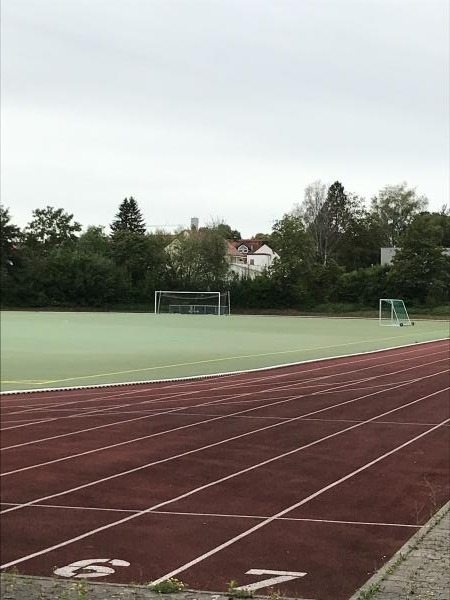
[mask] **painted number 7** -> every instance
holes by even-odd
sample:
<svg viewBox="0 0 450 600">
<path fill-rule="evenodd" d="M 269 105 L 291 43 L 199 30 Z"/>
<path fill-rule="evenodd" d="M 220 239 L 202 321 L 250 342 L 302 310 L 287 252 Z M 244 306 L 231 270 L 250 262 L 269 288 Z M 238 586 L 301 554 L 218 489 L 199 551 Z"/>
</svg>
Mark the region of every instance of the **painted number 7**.
<svg viewBox="0 0 450 600">
<path fill-rule="evenodd" d="M 251 575 L 272 575 L 276 576 L 256 582 L 252 584 L 241 586 L 235 589 L 241 590 L 254 591 L 262 588 L 269 587 L 298 578 L 305 576 L 306 572 L 299 572 L 279 571 L 273 570 L 251 569 L 245 573 Z"/>
</svg>

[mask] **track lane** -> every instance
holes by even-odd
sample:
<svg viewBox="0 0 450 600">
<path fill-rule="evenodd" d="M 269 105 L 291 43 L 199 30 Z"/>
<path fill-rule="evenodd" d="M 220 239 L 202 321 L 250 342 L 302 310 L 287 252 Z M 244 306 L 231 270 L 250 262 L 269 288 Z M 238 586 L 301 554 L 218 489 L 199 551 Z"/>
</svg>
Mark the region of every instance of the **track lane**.
<svg viewBox="0 0 450 600">
<path fill-rule="evenodd" d="M 185 535 L 181 533 L 190 530 L 191 525 L 187 526 L 187 530 L 184 529 L 184 524 L 188 523 L 185 519 L 194 517 L 198 520 L 198 515 L 175 515 L 175 510 L 167 510 L 173 514 L 168 515 L 159 514 L 164 511 L 156 509 L 155 513 L 158 511 L 158 514 L 146 513 L 136 517 L 136 519 L 128 520 L 122 524 L 110 527 L 111 523 L 108 518 L 108 520 L 103 521 L 103 525 L 100 526 L 101 530 L 96 534 L 92 536 L 82 537 L 82 538 L 56 550 L 48 552 L 28 561 L 25 561 L 27 570 L 36 568 L 39 573 L 42 574 L 42 566 L 45 561 L 54 562 L 54 557 L 58 554 L 58 562 L 60 556 L 62 561 L 58 564 L 62 564 L 65 562 L 71 562 L 71 560 L 65 560 L 65 556 L 73 556 L 79 554 L 72 560 L 76 560 L 80 558 L 80 554 L 81 548 L 85 548 L 83 556 L 86 556 L 86 553 L 91 554 L 87 550 L 98 549 L 100 552 L 101 547 L 106 547 L 113 548 L 118 539 L 116 527 L 119 527 L 122 533 L 120 535 L 120 545 L 125 550 L 130 547 L 127 545 L 126 538 L 133 539 L 138 539 L 142 530 L 142 525 L 145 520 L 145 531 L 148 531 L 150 536 L 153 534 L 153 537 L 150 537 L 152 546 L 158 547 L 157 556 L 152 554 L 149 555 L 149 547 L 140 549 L 136 548 L 134 543 L 132 547 L 132 552 L 134 553 L 133 562 L 134 566 L 137 560 L 139 563 L 138 556 L 143 558 L 139 568 L 142 575 L 143 569 L 149 569 L 149 559 L 154 569 L 160 555 L 165 556 L 164 561 L 167 557 L 165 551 L 161 552 L 161 548 L 164 548 L 164 538 L 167 539 L 166 534 L 160 539 L 157 531 L 155 535 L 155 523 L 154 519 L 158 516 L 167 518 L 168 519 L 160 522 L 164 533 L 169 528 L 172 534 L 176 536 L 179 530 L 180 535 Z M 317 417 L 304 418 L 301 424 L 302 429 L 297 429 L 296 433 L 298 437 L 307 436 L 311 439 L 314 438 L 314 434 L 320 434 L 320 432 L 325 433 L 324 424 L 328 424 L 330 427 L 329 431 L 332 431 L 333 426 L 340 427 L 339 431 L 342 431 L 342 426 L 349 423 L 362 425 L 361 429 L 357 430 L 360 435 L 361 444 L 360 447 L 364 447 L 364 452 L 358 456 L 359 459 L 370 456 L 372 451 L 378 449 L 378 453 L 380 450 L 380 445 L 377 446 L 378 441 L 378 436 L 382 436 L 384 447 L 388 448 L 391 443 L 398 442 L 400 438 L 404 440 L 404 434 L 408 434 L 410 437 L 418 434 L 419 430 L 423 433 L 429 430 L 429 424 L 425 421 L 430 420 L 430 415 L 433 415 L 433 419 L 436 420 L 445 413 L 445 402 L 439 396 L 434 398 L 428 398 L 426 404 L 426 409 L 422 408 L 421 404 L 410 405 L 410 408 L 405 408 L 402 404 L 395 409 L 391 414 L 375 419 L 369 423 L 363 424 L 360 420 L 359 423 L 355 423 L 355 417 L 357 416 L 355 413 L 351 414 L 348 412 L 344 413 L 341 417 L 334 415 L 334 418 L 324 421 L 323 418 Z M 423 440 L 424 447 L 429 450 L 422 453 L 423 462 L 415 461 L 417 462 L 412 461 L 411 466 L 412 471 L 406 475 L 404 471 L 401 470 L 401 462 L 400 460 L 396 468 L 394 465 L 393 473 L 395 473 L 395 469 L 399 469 L 399 475 L 398 479 L 403 482 L 406 477 L 415 477 L 414 482 L 410 489 L 411 495 L 416 498 L 419 504 L 424 502 L 424 495 L 423 486 L 426 485 L 422 480 L 418 481 L 417 477 L 422 473 L 424 468 L 428 469 L 427 473 L 431 476 L 430 480 L 432 489 L 437 489 L 436 496 L 441 493 L 445 495 L 446 491 L 440 486 L 442 482 L 442 466 L 440 466 L 439 459 L 442 463 L 442 439 L 435 445 L 431 437 L 431 441 L 429 445 L 427 441 Z M 24 508 L 18 511 L 11 513 L 7 513 L 4 518 L 7 519 L 4 521 L 13 525 L 11 531 L 17 530 L 18 523 L 22 523 L 21 527 L 26 527 L 26 523 L 30 521 L 34 517 L 31 517 L 32 511 L 40 510 L 45 511 L 49 514 L 53 511 L 57 511 L 52 513 L 52 519 L 58 519 L 57 514 L 61 514 L 61 512 L 67 515 L 67 511 L 73 511 L 74 514 L 96 513 L 94 514 L 106 512 L 100 510 L 98 511 L 73 509 L 63 508 L 54 509 L 50 508 L 39 508 L 35 506 L 31 506 L 28 508 Z M 314 538 L 316 541 L 323 538 L 328 545 L 327 552 L 331 549 L 332 557 L 331 562 L 335 561 L 338 554 L 343 554 L 343 549 L 345 545 L 345 536 L 340 536 L 337 529 L 334 529 L 333 535 L 330 528 L 326 534 L 326 530 L 327 525 L 325 524 L 326 518 L 324 519 L 327 515 L 321 514 L 318 521 L 322 520 L 324 522 L 316 523 L 300 523 L 301 526 L 309 527 L 313 525 L 322 527 L 322 537 L 317 533 Z M 316 462 L 315 469 L 311 467 L 310 476 L 306 477 L 308 473 L 309 466 L 305 469 L 304 476 L 308 479 L 308 483 L 314 476 L 316 486 L 321 482 L 317 477 L 317 473 L 315 473 L 322 463 L 320 462 L 325 460 L 325 464 L 330 464 L 329 456 L 328 452 L 328 460 L 325 456 L 323 457 L 321 452 L 307 450 L 304 455 L 308 464 Z M 275 535 L 280 535 L 280 530 L 276 528 L 276 523 L 280 522 L 281 517 L 276 520 L 274 518 L 267 526 L 266 533 L 262 534 L 261 543 L 259 540 L 255 546 L 255 541 L 257 538 L 250 534 L 249 539 L 253 548 L 262 546 L 261 548 L 267 547 L 271 548 L 275 542 L 277 538 L 272 536 L 272 534 L 267 534 L 273 526 L 275 531 L 279 532 Z M 292 476 L 299 468 L 302 469 L 306 464 L 304 460 L 297 462 L 299 461 L 294 462 L 289 466 L 287 462 L 284 472 L 284 478 L 281 473 L 280 483 L 277 483 L 274 478 L 273 483 L 274 490 L 267 490 L 270 492 L 276 490 L 277 494 L 282 488 L 282 481 L 289 481 Z M 209 525 L 202 530 L 202 542 L 208 538 L 208 544 L 210 541 L 210 547 L 217 543 L 217 537 L 215 533 L 218 527 L 222 533 L 227 531 L 227 527 L 223 527 L 224 519 L 223 516 L 221 521 L 222 525 L 218 522 L 213 526 L 212 521 L 208 521 Z M 393 528 L 397 533 L 391 533 L 389 528 L 390 526 L 385 525 L 384 528 L 386 535 L 380 537 L 380 533 L 376 534 L 376 541 L 380 544 L 380 548 L 385 548 L 384 552 L 390 552 L 390 548 L 395 546 L 392 541 L 392 539 L 399 535 L 398 531 L 403 529 L 394 525 Z M 242 457 L 252 451 L 250 445 L 241 445 L 240 447 L 236 446 L 234 450 L 236 453 L 233 457 L 229 455 L 230 463 L 234 460 L 234 464 L 241 462 Z M 269 442 L 266 435 L 265 439 L 261 439 L 261 441 L 256 440 L 256 449 L 261 448 L 268 447 L 272 453 L 279 440 L 279 436 L 270 437 Z M 350 457 L 351 454 L 355 452 L 354 444 L 349 446 L 345 443 L 343 444 L 339 444 L 331 454 L 332 456 L 342 454 L 343 457 L 346 456 Z M 267 477 L 274 477 L 274 475 L 270 476 L 270 472 L 268 470 L 265 474 L 263 469 L 257 473 L 260 477 L 255 478 L 255 487 L 265 483 L 264 489 L 264 493 L 266 493 L 267 483 Z M 376 483 L 377 479 L 370 476 L 369 472 L 367 472 L 367 480 L 360 480 L 364 483 L 358 485 L 363 485 L 365 489 L 369 491 L 375 487 L 376 489 Z M 215 587 L 209 589 L 217 589 L 218 576 L 210 568 L 206 568 L 206 577 L 210 578 L 211 585 L 215 582 Z M 363 554 L 367 556 L 373 562 L 375 542 L 372 540 L 365 549 Z M 79 531 L 84 528 L 84 518 L 77 517 L 77 519 L 69 518 L 70 523 L 77 525 Z M 227 495 L 223 490 L 226 489 L 220 486 L 221 492 L 219 492 L 219 496 L 215 496 L 212 501 L 216 507 L 219 500 L 222 501 L 223 497 Z M 116 580 L 118 581 L 122 576 L 124 581 L 129 580 L 131 571 L 121 573 L 117 573 Z M 195 580 L 196 567 L 194 566 L 186 571 L 190 578 L 189 582 Z M 219 465 L 224 462 L 219 455 L 215 463 L 212 455 L 210 465 L 214 469 L 216 464 Z M 336 470 L 336 474 L 341 468 L 341 473 L 343 464 L 340 464 L 336 459 L 331 466 Z M 226 553 L 217 553 L 217 559 L 220 556 L 219 564 L 223 567 L 224 561 L 227 555 Z M 356 545 L 358 539 L 362 540 L 367 539 L 367 531 L 362 538 L 358 538 L 358 534 L 351 534 L 351 539 L 353 539 Z M 330 581 L 333 582 L 333 576 L 334 578 L 334 590 L 338 589 L 336 586 L 336 572 L 332 570 L 328 573 L 331 577 Z M 243 583 L 245 578 L 239 573 L 233 573 L 229 578 L 229 579 L 238 577 L 239 581 Z M 446 435 L 449 433 L 449 429 L 448 422 L 445 422 L 441 429 Z M 241 495 L 242 502 L 247 505 L 247 509 L 252 501 L 245 497 L 245 495 Z M 328 527 L 340 527 L 345 525 L 342 523 L 328 523 Z M 188 550 L 185 546 L 184 551 L 184 557 L 194 549 L 194 553 L 198 548 L 193 549 L 190 546 Z M 398 398 L 392 397 L 394 398 L 390 398 L 389 405 L 392 406 L 398 402 Z M 174 518 L 179 516 L 180 530 L 174 525 Z M 345 499 L 345 493 L 343 496 L 344 500 L 339 500 L 339 496 L 334 500 L 338 503 L 342 504 L 349 501 Z M 413 383 L 409 382 L 417 392 L 419 389 L 418 382 Z M 127 496 L 129 499 L 129 494 L 126 493 L 126 488 L 122 490 L 123 494 L 122 498 L 126 500 Z M 319 584 L 319 580 L 317 574 L 314 574 L 316 589 Z M 89 500 L 94 501 L 100 497 L 93 493 Z M 202 462 L 200 461 L 195 461 L 190 463 L 191 467 L 195 472 L 195 466 L 196 462 Z M 351 436 L 350 433 L 346 439 L 347 441 L 351 440 L 355 430 L 352 430 Z M 423 373 L 423 365 L 421 364 L 417 366 L 417 370 Z M 372 441 L 368 444 L 367 435 L 370 429 L 372 432 L 369 436 Z M 348 526 L 361 528 L 361 525 L 357 525 L 348 523 L 346 525 Z M 390 491 L 389 480 L 383 488 Z M 303 529 L 300 531 L 307 532 L 304 534 L 308 535 L 308 532 L 314 531 L 311 529 Z M 234 421 L 239 421 L 243 420 L 243 417 L 233 417 Z M 238 528 L 234 531 L 238 531 L 235 535 L 239 535 L 244 531 Z M 230 536 L 233 528 L 229 523 L 228 531 Z M 349 579 L 360 575 L 360 573 L 355 575 L 351 573 L 349 575 Z M 293 529 L 289 529 L 287 534 L 281 537 L 286 538 Z M 212 515 L 205 515 L 201 518 L 210 519 Z M 278 407 L 276 411 L 277 415 L 271 416 L 279 419 L 278 412 L 279 414 Z M 346 482 L 339 484 L 342 485 L 342 489 L 345 491 Z M 322 389 L 322 398 L 328 393 Z M 64 535 L 63 529 L 59 529 L 59 534 Z M 300 381 L 296 380 L 294 384 L 298 387 Z M 326 498 L 331 491 L 330 489 L 323 497 Z M 204 501 L 200 494 L 196 499 Z M 230 547 L 230 551 L 231 555 L 237 553 L 231 551 L 233 544 Z M 309 432 L 307 429 L 303 429 L 303 426 L 308 426 L 309 423 Z M 319 428 L 314 431 L 311 429 L 317 425 Z M 204 563 L 201 569 L 204 574 L 205 572 Z M 341 573 L 345 566 L 345 564 L 341 564 Z M 254 523 L 260 523 L 261 519 L 257 519 Z M 319 569 L 319 562 L 316 562 L 316 568 Z M 426 385 L 427 391 L 430 391 L 430 386 Z M 161 477 L 164 477 L 164 472 L 162 469 L 161 473 Z M 406 532 L 407 528 L 403 528 L 407 536 L 410 534 Z M 382 388 L 384 394 L 389 391 Z M 292 434 L 287 437 L 292 440 L 293 439 Z M 312 500 L 308 503 L 312 506 L 314 501 Z M 298 545 L 298 536 L 294 536 Z M 164 569 L 159 569 L 158 576 Z M 154 576 L 149 574 L 148 572 L 149 578 L 154 578 Z M 340 545 L 339 547 L 336 540 L 340 540 Z M 409 426 L 408 421 L 413 422 L 413 424 Z M 178 473 L 173 473 L 174 477 L 178 476 Z M 190 493 L 189 498 L 195 498 Z M 235 521 L 239 519 L 228 517 Z M 347 462 L 347 466 L 354 463 Z M 347 397 L 351 394 L 346 391 Z M 204 480 L 201 475 L 198 479 Z M 225 570 L 222 567 L 222 576 Z M 368 527 L 375 528 L 373 524 Z M 381 409 L 381 403 L 377 406 Z M 267 416 L 261 418 L 269 418 L 269 414 Z M 436 457 L 438 457 L 438 463 L 436 463 Z M 182 542 L 183 536 L 180 540 L 180 545 Z M 315 552 L 311 549 L 311 555 Z M 316 552 L 316 556 L 320 554 L 320 552 Z M 303 587 L 302 595 L 305 595 Z M 320 397 L 318 393 L 316 400 Z M 207 458 L 205 453 L 203 459 Z M 252 389 L 254 390 L 253 384 L 251 384 Z M 208 474 L 205 471 L 205 478 Z M 103 546 L 108 543 L 110 546 Z M 361 420 L 362 415 L 358 415 Z M 132 488 L 136 490 L 136 485 Z M 107 494 L 111 497 L 111 492 Z M 241 494 L 236 493 L 236 497 Z M 351 495 L 347 497 L 351 500 Z M 434 501 L 439 502 L 439 498 Z M 377 499 L 377 504 L 381 500 Z M 322 512 L 327 509 L 322 508 Z M 360 560 L 360 564 L 365 561 Z M 250 565 L 250 567 L 254 567 L 256 565 Z M 308 485 L 304 482 L 303 482 L 306 487 Z M 267 503 L 266 508 L 270 506 Z M 320 513 L 320 504 L 318 510 Z M 196 510 L 198 512 L 199 508 L 198 506 Z M 298 556 L 298 550 L 295 551 Z M 211 555 L 211 560 L 213 559 L 213 555 Z M 49 499 L 47 502 L 52 503 Z M 301 546 L 303 547 L 302 554 L 305 546 Z M 420 393 L 424 393 L 422 389 Z M 360 409 L 362 405 L 358 405 Z M 421 424 L 421 420 L 425 422 Z M 284 439 L 282 443 L 286 443 Z M 59 475 L 63 475 L 62 471 Z M 355 482 L 357 476 L 355 474 Z M 391 489 L 395 489 L 393 485 Z M 172 506 L 176 506 L 175 502 Z M 18 518 L 18 522 L 14 520 Z M 305 553 L 309 555 L 309 551 Z M 119 558 L 127 558 L 123 556 Z M 322 566 L 322 574 L 324 572 Z M 309 579 L 310 583 L 313 579 Z M 341 596 L 343 598 L 349 596 Z M 404 433 L 399 433 L 400 430 Z M 205 576 L 202 580 L 205 581 Z M 291 387 L 294 389 L 295 385 Z M 190 415 L 191 417 L 197 415 Z M 375 444 L 373 447 L 371 443 Z M 68 477 L 70 471 L 68 470 Z M 236 488 L 240 490 L 243 488 Z M 272 519 L 273 515 L 269 517 Z M 222 540 L 226 538 L 221 537 Z M 332 598 L 335 600 L 336 596 Z M 243 540 L 248 538 L 244 537 Z M 185 416 L 180 414 L 179 416 Z M 287 448 L 290 446 L 284 446 Z M 355 495 L 353 492 L 353 498 Z M 357 507 L 355 510 L 359 510 Z M 380 528 L 378 525 L 378 531 Z M 304 537 L 301 534 L 300 537 Z M 134 576 L 132 578 L 137 579 Z M 191 587 L 195 587 L 192 584 Z M 295 588 L 298 590 L 301 588 Z M 110 457 L 112 460 L 112 455 Z"/>
</svg>

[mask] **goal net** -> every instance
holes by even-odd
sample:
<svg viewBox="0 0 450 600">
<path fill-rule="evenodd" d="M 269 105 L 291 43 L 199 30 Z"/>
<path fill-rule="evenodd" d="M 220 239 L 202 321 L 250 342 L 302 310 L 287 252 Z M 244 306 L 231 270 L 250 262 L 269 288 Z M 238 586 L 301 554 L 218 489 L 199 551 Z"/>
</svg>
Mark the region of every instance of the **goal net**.
<svg viewBox="0 0 450 600">
<path fill-rule="evenodd" d="M 379 324 L 383 326 L 404 326 L 415 325 L 410 319 L 403 300 L 399 299 L 379 299 Z"/>
<path fill-rule="evenodd" d="M 230 293 L 217 291 L 212 292 L 208 291 L 195 292 L 185 291 L 160 290 L 155 292 L 155 314 L 165 313 L 172 314 L 207 315 L 230 315 Z"/>
</svg>

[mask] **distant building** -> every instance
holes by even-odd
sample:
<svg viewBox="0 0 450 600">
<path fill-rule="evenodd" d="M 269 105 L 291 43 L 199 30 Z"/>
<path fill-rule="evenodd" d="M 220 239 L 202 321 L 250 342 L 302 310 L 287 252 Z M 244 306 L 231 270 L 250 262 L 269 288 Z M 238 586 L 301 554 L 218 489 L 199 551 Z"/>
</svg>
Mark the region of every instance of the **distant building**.
<svg viewBox="0 0 450 600">
<path fill-rule="evenodd" d="M 226 257 L 228 261 L 230 272 L 235 274 L 242 278 L 254 278 L 262 273 L 272 265 L 275 258 L 279 258 L 279 256 L 268 244 L 267 240 L 247 239 L 237 241 L 227 239 L 226 241 Z M 176 251 L 179 247 L 180 243 L 180 239 L 195 235 L 199 228 L 199 222 L 198 218 L 191 218 L 191 228 L 180 231 L 165 248 L 166 252 L 170 254 Z"/>
<path fill-rule="evenodd" d="M 380 249 L 380 265 L 388 265 L 392 264 L 392 261 L 395 255 L 402 248 L 396 247 L 384 247 Z M 450 248 L 443 248 L 443 254 L 450 256 Z"/>
<path fill-rule="evenodd" d="M 227 257 L 230 264 L 230 271 L 237 274 L 240 277 L 246 277 L 253 278 L 261 274 L 272 265 L 275 258 L 279 258 L 279 256 L 268 244 L 266 240 L 245 239 L 247 240 L 226 240 L 227 244 Z"/>
<path fill-rule="evenodd" d="M 396 253 L 400 248 L 394 247 L 382 247 L 381 249 L 380 264 L 383 265 L 390 265 Z"/>
</svg>

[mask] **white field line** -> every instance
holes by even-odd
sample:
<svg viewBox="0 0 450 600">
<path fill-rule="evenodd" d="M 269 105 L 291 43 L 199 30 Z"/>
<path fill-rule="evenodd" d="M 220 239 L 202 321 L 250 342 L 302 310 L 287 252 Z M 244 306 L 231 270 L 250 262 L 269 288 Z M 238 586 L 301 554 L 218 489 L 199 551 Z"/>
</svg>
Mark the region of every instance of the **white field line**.
<svg viewBox="0 0 450 600">
<path fill-rule="evenodd" d="M 57 497 L 65 495 L 121 477 L 161 464 L 219 446 L 255 433 L 255 431 L 248 433 L 240 434 L 221 441 L 212 443 L 180 454 L 150 462 L 146 464 L 99 479 L 43 497 L 38 498 L 18 505 L 14 507 L 0 511 L 0 514 L 5 514 L 11 512 Z M 450 388 L 445 388 L 438 391 L 391 410 L 369 419 L 350 426 L 344 429 L 319 439 L 299 448 L 290 451 L 263 462 L 264 465 L 284 457 L 295 453 L 299 450 L 313 446 L 322 441 L 329 439 L 363 425 L 372 422 L 380 417 L 393 413 L 418 402 L 441 393 Z M 269 429 L 286 423 L 278 423 L 261 429 L 262 430 Z M 252 466 L 237 473 L 247 472 L 247 470 L 253 470 Z M 301 419 L 303 417 L 295 417 L 292 421 Z M 230 478 L 233 476 L 229 476 L 224 479 Z"/>
<path fill-rule="evenodd" d="M 410 528 L 417 529 L 423 526 L 419 524 L 411 524 L 355 521 L 291 517 L 281 517 L 276 520 L 295 522 L 307 522 L 331 524 L 346 524 L 351 525 L 374 526 Z M 218 513 L 209 513 L 182 511 L 162 511 L 154 510 L 150 514 L 173 516 L 206 517 L 229 519 L 264 520 L 270 517 L 266 515 L 251 515 Z M 103 512 L 116 512 L 132 514 L 141 512 L 139 509 L 122 509 L 106 507 L 96 507 L 76 506 L 62 505 L 40 504 L 35 504 L 32 508 L 72 510 Z M 1 505 L 10 506 L 18 506 L 18 503 L 2 502 Z"/>
<path fill-rule="evenodd" d="M 247 392 L 223 397 L 204 403 L 196 404 L 182 408 L 175 408 L 162 412 L 123 420 L 74 431 L 45 438 L 35 440 L 1 448 L 2 451 L 31 444 L 35 444 L 50 440 L 104 428 L 145 419 L 149 419 L 157 416 L 169 414 L 183 410 L 204 406 L 208 406 L 222 403 L 225 400 L 230 400 L 260 393 L 269 393 L 273 391 L 279 391 L 284 389 L 291 388 L 293 384 L 286 385 L 262 390 L 258 392 Z M 395 375 L 418 367 L 414 366 L 407 369 L 400 370 L 382 375 L 361 379 L 360 381 L 367 381 L 379 378 L 384 376 Z M 379 365 L 371 365 L 363 368 L 353 370 L 346 373 L 348 375 L 352 373 L 367 370 Z M 440 360 L 422 364 L 421 366 L 428 366 L 446 360 L 441 358 Z M 337 374 L 329 374 L 331 375 L 322 376 L 316 379 L 326 379 Z M 5 429 L 13 429 L 27 425 L 17 425 Z M 134 404 L 127 404 L 122 407 L 135 406 Z M 53 421 L 59 419 L 55 418 L 43 422 Z M 306 380 L 306 383 L 316 380 L 315 379 Z M 70 417 L 68 416 L 59 418 L 75 418 L 75 416 Z M 406 362 L 402 360 L 391 363 L 392 364 L 399 362 Z M 98 409 L 93 413 L 97 414 L 100 409 Z M 114 410 L 118 407 L 114 407 L 109 410 Z M 141 402 L 137 404 L 144 404 L 147 402 Z M 83 413 L 84 415 L 89 413 Z"/>
<path fill-rule="evenodd" d="M 125 396 L 133 395 L 134 398 L 143 391 L 142 389 L 117 393 L 113 396 L 110 395 L 91 399 L 87 399 L 70 402 L 65 402 L 57 404 L 54 403 L 37 409 L 31 408 L 21 411 L 5 413 L 5 415 L 21 414 L 25 412 L 34 412 L 51 408 L 89 402 L 98 402 L 104 400 L 114 399 Z M 274 375 L 269 375 L 254 378 L 252 384 L 273 379 L 279 379 L 285 377 L 292 377 L 326 369 L 335 368 L 337 365 L 324 364 L 320 363 L 318 367 L 311 369 L 307 369 L 298 373 L 278 373 Z M 162 402 L 183 396 L 201 392 L 196 385 L 194 390 L 180 393 L 175 392 L 169 395 L 137 403 L 139 404 L 148 404 Z M 340 363 L 344 365 L 348 364 L 352 365 L 361 362 L 373 361 L 384 357 L 374 356 L 365 354 L 364 358 Z M 415 358 L 434 356 L 444 353 L 445 350 L 424 354 L 419 357 L 415 356 L 394 361 L 390 364 L 394 364 Z M 117 405 L 110 407 L 102 407 L 99 409 L 94 409 L 91 414 L 101 411 L 108 411 L 128 406 L 135 406 L 136 402 L 131 404 Z M 227 389 L 235 387 L 242 388 L 242 383 L 233 381 L 231 384 L 225 385 L 217 389 Z M 398 353 L 393 353 L 393 356 L 400 356 L 404 357 L 405 354 L 416 354 L 413 349 L 407 352 L 403 351 Z M 62 418 L 70 418 L 70 415 L 65 417 L 55 417 L 47 419 L 47 422 Z M 195 385 L 196 381 L 185 382 L 186 385 Z M 173 390 L 173 383 L 172 386 L 168 385 L 166 387 Z M 12 428 L 2 428 L 0 431 L 6 430 Z M 211 390 L 211 384 L 209 384 L 208 390 Z M 147 391 L 151 391 L 152 387 L 150 386 Z M 376 363 L 373 368 L 379 363 Z M 332 376 L 331 373 L 328 377 Z M 72 416 L 78 416 L 77 414 Z M 326 378 L 327 376 L 321 377 Z"/>
<path fill-rule="evenodd" d="M 175 569 L 152 582 L 155 585 L 171 577 L 174 577 L 182 572 L 230 546 L 242 539 L 250 535 L 281 517 L 296 509 L 360 473 L 368 469 L 388 457 L 410 445 L 434 431 L 450 421 L 449 418 L 428 430 L 416 436 L 410 440 L 385 453 L 355 470 L 327 485 L 294 504 L 282 510 L 263 521 L 199 556 Z"/>
<path fill-rule="evenodd" d="M 31 470 L 74 459 L 100 452 L 116 448 L 169 434 L 175 432 L 235 416 L 239 416 L 243 414 L 271 406 L 277 406 L 281 404 L 302 398 L 305 396 L 299 395 L 281 401 L 277 399 L 276 401 L 262 406 L 253 407 L 230 414 L 220 415 L 215 415 L 211 418 L 206 419 L 189 424 L 135 438 L 66 456 L 36 464 L 30 465 L 2 473 L 0 477 L 4 477 L 26 471 Z M 319 414 L 338 407 L 356 402 L 378 394 L 405 386 L 411 383 L 402 383 L 394 386 L 388 390 L 384 389 L 351 399 L 298 416 L 286 419 L 281 422 L 265 426 L 226 440 L 226 442 L 290 423 L 315 414 Z M 416 379 L 414 383 L 446 373 L 446 370 Z M 346 384 L 339 384 L 336 389 L 340 389 L 344 388 Z M 310 397 L 321 393 L 321 391 L 307 395 Z M 173 458 L 169 457 L 163 461 L 171 460 Z M 216 444 L 224 443 L 223 441 Z"/>
<path fill-rule="evenodd" d="M 194 380 L 206 380 L 209 378 L 214 378 L 238 375 L 245 375 L 260 372 L 266 372 L 277 369 L 302 365 L 310 363 L 335 360 L 350 357 L 361 356 L 380 353 L 429 344 L 435 344 L 449 340 L 448 335 L 447 337 L 432 339 L 419 342 L 415 341 L 401 345 L 384 348 L 320 358 L 315 358 L 306 360 L 248 369 L 234 371 L 179 377 L 111 383 L 99 384 L 92 384 L 75 386 L 43 388 L 39 388 L 26 390 L 12 390 L 0 392 L 0 396 L 7 396 L 47 392 L 68 391 L 129 386 L 143 385 L 176 382 L 176 383 L 187 382 Z M 321 347 L 321 349 L 331 348 L 336 346 Z M 355 342 L 352 342 L 344 345 L 350 345 Z M 427 333 L 439 333 L 433 331 Z M 394 339 L 392 337 L 384 339 Z"/>
<path fill-rule="evenodd" d="M 121 525 L 163 507 L 229 480 L 296 453 L 348 432 L 374 420 L 392 413 L 401 408 L 396 408 L 373 417 L 362 423 L 354 425 L 314 441 L 241 470 L 193 489 L 168 500 L 156 504 L 138 512 L 127 516 L 121 519 L 88 531 L 74 537 L 1 565 L 0 568 L 5 569 L 71 544 L 116 526 Z M 450 421 L 448 419 L 391 450 L 326 486 L 297 503 L 277 513 L 244 532 L 180 567 L 172 572 L 163 576 L 156 581 L 161 581 L 173 576 L 243 538 L 278 518 L 281 517 L 346 480 L 367 469 L 382 460 L 432 432 Z M 402 409 L 421 401 L 430 396 L 424 396 L 401 407 Z M 19 506 L 24 507 L 36 503 L 30 502 Z M 445 387 L 441 392 L 450 389 Z M 8 510 L 16 510 L 15 506 Z M 48 498 L 36 500 L 38 502 Z"/>
</svg>

